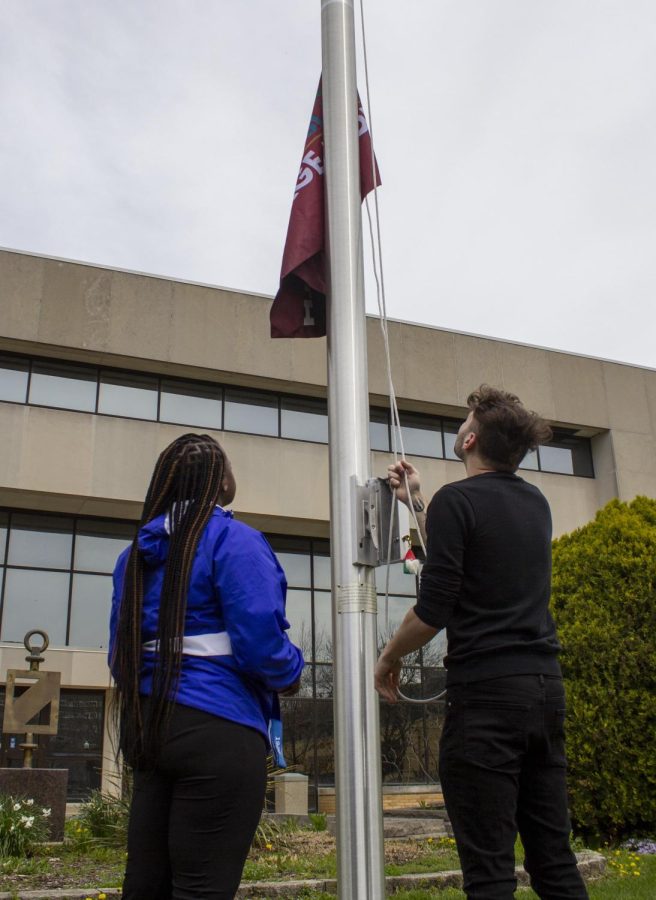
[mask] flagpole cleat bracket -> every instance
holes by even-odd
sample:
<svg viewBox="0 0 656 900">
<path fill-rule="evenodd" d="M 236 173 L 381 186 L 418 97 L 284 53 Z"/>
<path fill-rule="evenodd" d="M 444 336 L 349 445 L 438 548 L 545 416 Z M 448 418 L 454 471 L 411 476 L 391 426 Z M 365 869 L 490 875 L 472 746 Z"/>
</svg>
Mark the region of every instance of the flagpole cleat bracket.
<svg viewBox="0 0 656 900">
<path fill-rule="evenodd" d="M 362 486 L 353 477 L 352 482 L 355 498 L 354 508 L 356 512 L 356 542 L 354 563 L 374 567 L 398 562 L 403 559 L 403 547 L 400 534 L 398 504 L 386 478 L 371 478 Z M 388 549 L 391 555 L 388 561 Z"/>
</svg>

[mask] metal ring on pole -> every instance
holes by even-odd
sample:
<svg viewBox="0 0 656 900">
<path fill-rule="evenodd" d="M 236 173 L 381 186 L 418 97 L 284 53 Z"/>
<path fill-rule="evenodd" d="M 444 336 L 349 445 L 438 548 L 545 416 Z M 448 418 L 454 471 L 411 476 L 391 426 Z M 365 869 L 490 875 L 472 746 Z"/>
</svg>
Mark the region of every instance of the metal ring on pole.
<svg viewBox="0 0 656 900">
<path fill-rule="evenodd" d="M 29 653 L 35 656 L 42 654 L 49 647 L 49 636 L 43 629 L 32 629 L 25 635 L 24 642 L 24 646 Z M 36 635 L 40 635 L 43 639 L 41 647 L 31 643 L 31 638 Z"/>
</svg>

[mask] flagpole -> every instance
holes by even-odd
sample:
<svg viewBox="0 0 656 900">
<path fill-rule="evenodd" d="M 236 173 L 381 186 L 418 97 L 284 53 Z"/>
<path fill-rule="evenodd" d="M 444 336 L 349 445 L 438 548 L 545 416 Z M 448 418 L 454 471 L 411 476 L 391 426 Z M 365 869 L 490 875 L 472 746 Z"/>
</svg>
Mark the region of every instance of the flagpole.
<svg viewBox="0 0 656 900">
<path fill-rule="evenodd" d="M 372 680 L 376 656 L 376 592 L 373 568 L 356 564 L 356 511 L 355 484 L 364 484 L 369 477 L 368 392 L 355 49 L 353 0 L 321 0 L 322 22 L 322 72 L 326 186 L 326 224 L 329 288 L 328 297 L 328 382 L 333 634 L 338 896 L 343 900 L 380 900 L 385 896 L 381 772 L 378 701 Z"/>
</svg>

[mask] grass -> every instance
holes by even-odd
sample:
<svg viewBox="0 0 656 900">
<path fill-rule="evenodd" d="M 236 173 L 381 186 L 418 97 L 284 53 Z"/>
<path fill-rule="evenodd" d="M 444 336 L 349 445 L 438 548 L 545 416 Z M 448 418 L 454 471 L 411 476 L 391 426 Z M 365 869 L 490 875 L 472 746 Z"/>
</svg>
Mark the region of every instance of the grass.
<svg viewBox="0 0 656 900">
<path fill-rule="evenodd" d="M 95 889 L 120 886 L 126 857 L 124 850 L 81 843 L 70 838 L 62 848 L 40 847 L 34 857 L 0 859 L 0 882 L 5 891 L 43 890 L 62 887 Z M 284 829 L 261 847 L 253 849 L 246 864 L 243 881 L 334 878 L 336 873 L 334 841 L 328 833 L 309 829 Z M 656 855 L 640 856 L 629 851 L 604 850 L 609 862 L 609 874 L 601 880 L 589 885 L 590 900 L 654 900 L 656 896 Z M 435 872 L 459 868 L 452 840 L 442 838 L 433 840 L 386 841 L 386 875 Z M 433 890 L 404 891 L 394 894 L 395 900 L 465 900 L 464 892 L 455 889 Z M 334 895 L 308 891 L 303 896 L 309 900 L 334 900 Z M 537 900 L 537 895 L 527 889 L 517 891 L 518 900 Z M 518 863 L 522 857 L 521 845 L 517 846 Z M 68 835 L 76 833 L 74 825 Z"/>
</svg>

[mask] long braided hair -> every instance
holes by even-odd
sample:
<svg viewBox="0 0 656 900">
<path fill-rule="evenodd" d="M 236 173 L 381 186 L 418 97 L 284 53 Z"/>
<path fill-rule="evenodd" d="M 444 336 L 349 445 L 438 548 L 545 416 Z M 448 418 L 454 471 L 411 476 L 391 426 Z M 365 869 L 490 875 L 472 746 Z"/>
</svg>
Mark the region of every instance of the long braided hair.
<svg viewBox="0 0 656 900">
<path fill-rule="evenodd" d="M 177 438 L 160 455 L 155 466 L 144 504 L 139 527 L 168 511 L 170 536 L 161 594 L 156 638 L 158 650 L 154 666 L 151 700 L 142 707 L 139 693 L 142 652 L 142 630 L 144 561 L 138 545 L 138 534 L 134 539 L 127 562 L 112 661 L 117 687 L 114 709 L 114 718 L 119 737 L 119 748 L 130 766 L 149 767 L 156 762 L 163 729 L 168 719 L 180 674 L 188 586 L 197 544 L 221 493 L 226 467 L 226 458 L 219 444 L 209 436 L 188 433 Z"/>
</svg>

